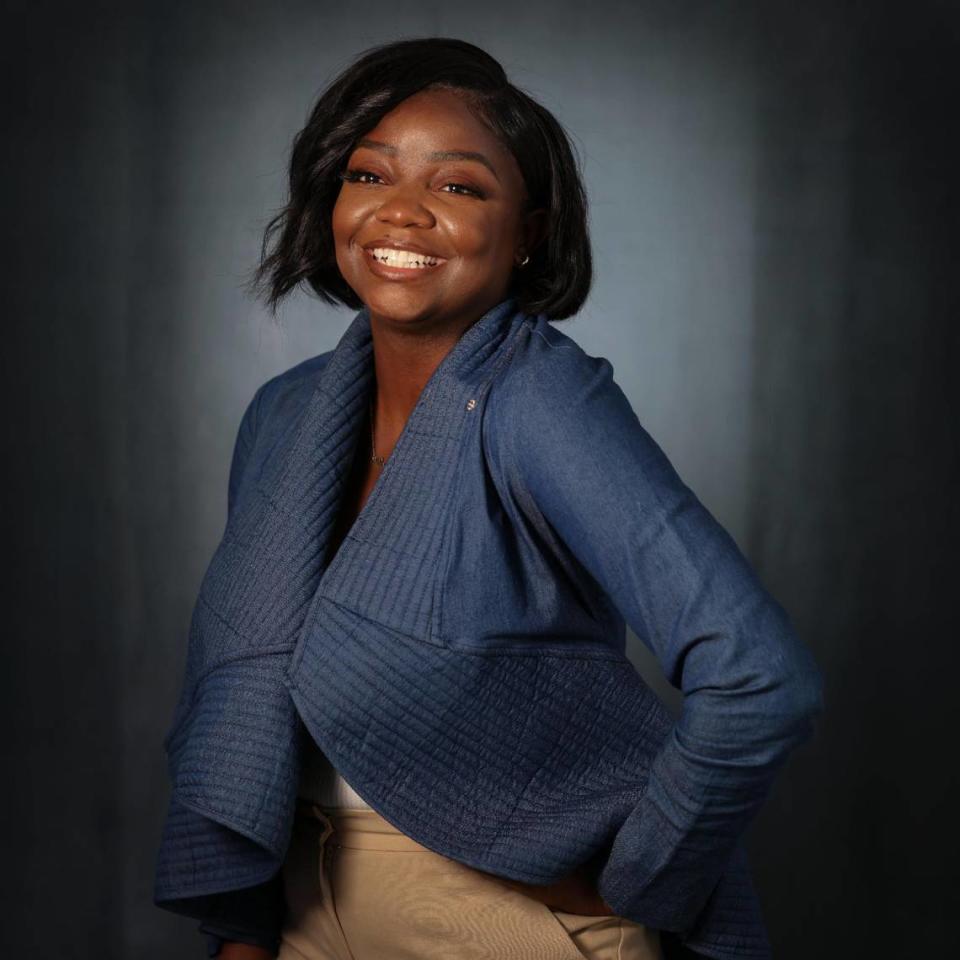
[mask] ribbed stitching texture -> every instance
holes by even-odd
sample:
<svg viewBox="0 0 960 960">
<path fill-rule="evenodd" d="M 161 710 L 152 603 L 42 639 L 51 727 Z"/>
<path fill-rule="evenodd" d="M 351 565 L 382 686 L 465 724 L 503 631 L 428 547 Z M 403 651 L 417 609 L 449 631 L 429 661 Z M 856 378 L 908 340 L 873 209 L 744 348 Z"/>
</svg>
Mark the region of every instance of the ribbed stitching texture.
<svg viewBox="0 0 960 960">
<path fill-rule="evenodd" d="M 301 716 L 329 759 L 369 804 L 408 835 L 432 849 L 443 849 L 475 867 L 512 870 L 516 879 L 542 883 L 570 870 L 624 818 L 637 800 L 637 780 L 669 728 L 660 704 L 628 662 L 552 657 L 468 656 L 407 638 L 331 602 L 323 603 L 291 686 Z M 575 818 L 579 829 L 571 837 L 570 818 Z M 476 712 L 464 708 L 471 702 L 483 705 Z"/>
<path fill-rule="evenodd" d="M 506 301 L 467 330 L 429 378 L 365 506 L 322 579 L 321 595 L 363 613 L 368 617 L 410 635 L 441 642 L 431 636 L 433 600 L 445 521 L 449 511 L 467 418 L 480 412 L 466 404 L 483 390 L 504 339 L 517 330 L 511 301 Z"/>
<path fill-rule="evenodd" d="M 415 841 L 468 865 L 531 883 L 551 883 L 610 841 L 641 797 L 650 763 L 671 728 L 670 718 L 629 661 L 553 656 L 476 655 L 446 648 L 431 629 L 444 532 L 458 487 L 455 476 L 466 437 L 480 439 L 466 418 L 480 414 L 485 389 L 522 337 L 516 336 L 526 321 L 507 300 L 468 329 L 429 379 L 363 511 L 326 570 L 325 555 L 372 385 L 372 349 L 367 313 L 361 310 L 340 340 L 298 421 L 278 443 L 255 485 L 248 484 L 205 576 L 191 622 L 184 703 L 167 744 L 173 791 L 157 866 L 155 900 L 175 902 L 262 882 L 280 868 L 292 829 L 299 778 L 300 722 L 367 803 Z M 686 931 L 687 945 L 718 960 L 767 960 L 769 949 L 748 874 L 736 868 L 727 872 L 711 899 L 708 929 Z"/>
</svg>

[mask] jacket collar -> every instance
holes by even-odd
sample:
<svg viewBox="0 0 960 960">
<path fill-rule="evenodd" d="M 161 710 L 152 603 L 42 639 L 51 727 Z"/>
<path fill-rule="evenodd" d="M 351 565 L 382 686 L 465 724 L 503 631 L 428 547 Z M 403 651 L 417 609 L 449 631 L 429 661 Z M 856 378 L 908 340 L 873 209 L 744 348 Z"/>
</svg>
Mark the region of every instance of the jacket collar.
<svg viewBox="0 0 960 960">
<path fill-rule="evenodd" d="M 508 358 L 518 339 L 515 335 L 526 318 L 511 296 L 489 310 L 463 333 L 428 379 L 375 485 L 329 567 L 322 561 L 317 592 L 404 632 L 428 638 L 437 630 L 432 618 L 432 587 L 442 534 L 442 521 L 452 496 L 458 458 L 468 432 L 478 430 L 486 393 L 496 371 Z M 305 523 L 313 554 L 325 559 L 366 413 L 374 379 L 373 348 L 368 309 L 358 312 L 330 356 L 291 440 L 271 456 L 258 481 L 261 493 L 298 525 Z"/>
</svg>

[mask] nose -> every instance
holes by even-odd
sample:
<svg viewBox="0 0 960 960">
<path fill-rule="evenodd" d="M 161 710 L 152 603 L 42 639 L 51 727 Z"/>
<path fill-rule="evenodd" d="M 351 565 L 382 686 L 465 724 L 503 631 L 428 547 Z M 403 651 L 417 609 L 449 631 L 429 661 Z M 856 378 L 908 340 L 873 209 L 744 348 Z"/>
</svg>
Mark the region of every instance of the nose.
<svg viewBox="0 0 960 960">
<path fill-rule="evenodd" d="M 383 201 L 377 211 L 377 219 L 385 223 L 389 223 L 398 227 L 414 226 L 431 227 L 435 222 L 432 214 L 423 204 L 416 190 L 399 186 L 390 191 L 389 195 Z"/>
</svg>

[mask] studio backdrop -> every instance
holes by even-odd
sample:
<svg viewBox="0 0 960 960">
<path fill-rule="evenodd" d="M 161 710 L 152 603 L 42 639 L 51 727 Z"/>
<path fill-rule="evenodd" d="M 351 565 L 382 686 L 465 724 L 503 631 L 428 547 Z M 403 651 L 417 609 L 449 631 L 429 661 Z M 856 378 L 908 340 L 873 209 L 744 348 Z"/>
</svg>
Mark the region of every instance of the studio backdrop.
<svg viewBox="0 0 960 960">
<path fill-rule="evenodd" d="M 4 811 L 7 836 L 0 939 L 8 956 L 144 958 L 203 956 L 196 924 L 152 906 L 153 865 L 169 788 L 161 742 L 177 699 L 191 611 L 203 572 L 224 528 L 229 457 L 242 410 L 260 383 L 305 358 L 333 348 L 354 314 L 297 293 L 274 320 L 242 291 L 268 219 L 283 204 L 289 144 L 321 89 L 366 47 L 421 34 L 461 37 L 491 51 L 516 83 L 552 110 L 574 138 L 587 184 L 596 279 L 584 310 L 557 326 L 593 355 L 606 356 L 638 416 L 703 502 L 729 530 L 813 650 L 826 678 L 826 710 L 814 738 L 792 757 L 746 839 L 777 958 L 935 956 L 954 946 L 956 762 L 951 747 L 957 670 L 952 543 L 957 530 L 956 102 L 958 18 L 955 5 L 711 2 L 413 4 L 203 1 L 196 3 L 8 3 L 4 20 L 3 284 L 5 417 Z M 674 712 L 680 699 L 634 636 L 629 655 Z"/>
</svg>

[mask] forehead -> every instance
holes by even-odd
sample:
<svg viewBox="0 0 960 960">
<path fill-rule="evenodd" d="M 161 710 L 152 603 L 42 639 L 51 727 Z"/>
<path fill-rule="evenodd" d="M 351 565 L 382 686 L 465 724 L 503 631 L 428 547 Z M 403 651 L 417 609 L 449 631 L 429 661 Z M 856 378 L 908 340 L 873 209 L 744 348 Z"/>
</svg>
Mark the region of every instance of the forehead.
<svg viewBox="0 0 960 960">
<path fill-rule="evenodd" d="M 396 148 L 396 157 L 406 162 L 420 162 L 430 150 L 470 150 L 482 152 L 500 173 L 520 175 L 514 156 L 475 115 L 461 97 L 448 90 L 420 91 L 405 100 L 381 118 L 377 126 L 365 134 L 364 138 L 378 141 Z"/>
</svg>

